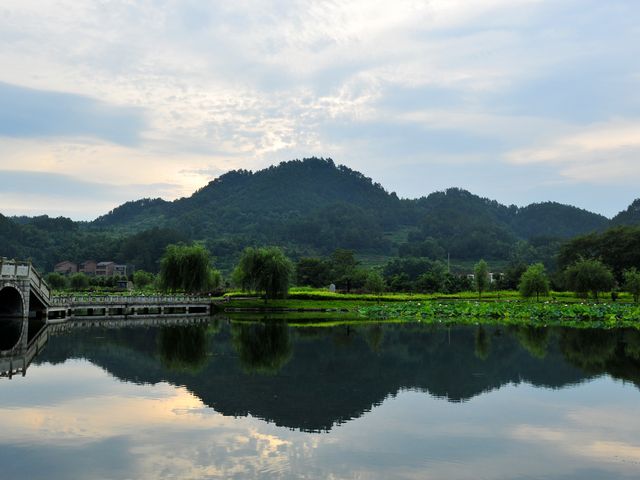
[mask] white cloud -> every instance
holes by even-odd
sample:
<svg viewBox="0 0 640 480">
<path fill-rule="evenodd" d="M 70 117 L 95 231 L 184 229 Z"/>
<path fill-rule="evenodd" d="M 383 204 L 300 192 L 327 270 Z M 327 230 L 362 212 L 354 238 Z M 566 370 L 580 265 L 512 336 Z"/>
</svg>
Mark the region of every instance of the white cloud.
<svg viewBox="0 0 640 480">
<path fill-rule="evenodd" d="M 547 164 L 556 166 L 564 177 L 573 181 L 595 183 L 636 182 L 640 181 L 640 123 L 627 121 L 616 121 L 596 125 L 547 141 L 536 147 L 512 151 L 507 156 L 508 161 L 517 164 Z"/>
<path fill-rule="evenodd" d="M 530 0 L 369 0 L 304 2 L 300 0 L 241 0 L 234 2 L 156 1 L 5 0 L 0 6 L 0 83 L 79 94 L 119 107 L 144 110 L 146 123 L 138 135 L 140 145 L 123 147 L 72 137 L 18 144 L 0 137 L 0 168 L 43 170 L 59 168 L 66 174 L 105 177 L 110 182 L 122 182 L 126 172 L 137 183 L 178 182 L 184 195 L 210 178 L 191 174 L 206 169 L 259 168 L 273 162 L 309 155 L 333 156 L 367 173 L 391 174 L 389 154 L 399 143 L 404 148 L 394 156 L 394 164 L 442 162 L 444 158 L 473 158 L 495 163 L 506 155 L 514 164 L 529 164 L 545 155 L 578 155 L 582 148 L 576 139 L 568 147 L 552 136 L 569 137 L 585 122 L 576 112 L 551 112 L 557 100 L 547 96 L 561 72 L 578 72 L 583 96 L 616 95 L 617 103 L 603 96 L 596 112 L 604 122 L 615 116 L 633 123 L 640 113 L 633 111 L 638 79 L 634 63 L 640 43 L 637 30 L 629 22 L 638 6 L 610 6 L 591 0 L 587 2 Z M 596 157 L 579 167 L 576 162 L 547 162 L 578 181 L 595 176 Z M 609 162 L 609 181 L 618 181 L 625 169 L 633 168 L 634 153 L 617 152 Z M 437 158 L 415 139 L 420 128 L 433 136 L 446 129 L 450 135 L 440 142 Z M 329 128 L 340 123 L 359 129 L 356 138 Z M 417 181 L 409 170 L 399 183 L 414 192 Z M 456 152 L 462 142 L 472 148 L 475 137 L 477 152 Z M 402 101 L 393 98 L 402 89 L 407 97 Z M 541 91 L 529 90 L 539 80 Z"/>
</svg>

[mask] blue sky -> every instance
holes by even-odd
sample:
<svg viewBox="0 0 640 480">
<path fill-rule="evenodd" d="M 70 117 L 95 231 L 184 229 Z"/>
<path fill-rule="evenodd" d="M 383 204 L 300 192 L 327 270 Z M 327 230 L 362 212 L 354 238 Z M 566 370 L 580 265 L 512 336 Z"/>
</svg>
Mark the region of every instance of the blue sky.
<svg viewBox="0 0 640 480">
<path fill-rule="evenodd" d="M 127 200 L 150 196 L 170 199 L 187 195 L 221 173 L 234 168 L 258 169 L 284 160 L 323 155 L 362 172 L 403 197 L 416 197 L 455 185 L 511 205 L 554 199 L 612 216 L 640 195 L 640 3 L 633 0 L 434 0 L 356 1 L 239 0 L 232 2 L 160 0 L 94 2 L 86 0 L 4 0 L 0 7 L 0 212 L 7 214 L 50 214 L 90 220 Z"/>
</svg>

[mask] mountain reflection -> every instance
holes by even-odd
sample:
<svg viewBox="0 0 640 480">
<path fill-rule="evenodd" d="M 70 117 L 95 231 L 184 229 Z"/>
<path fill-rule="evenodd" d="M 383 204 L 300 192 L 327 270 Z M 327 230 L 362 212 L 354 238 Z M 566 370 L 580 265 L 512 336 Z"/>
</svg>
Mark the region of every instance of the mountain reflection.
<svg viewBox="0 0 640 480">
<path fill-rule="evenodd" d="M 76 329 L 53 337 L 35 362 L 59 363 L 72 358 L 85 358 L 123 381 L 155 384 L 163 381 L 184 386 L 204 403 L 223 415 L 238 416 L 251 415 L 286 427 L 308 431 L 325 431 L 349 419 L 358 417 L 400 390 L 418 390 L 452 402 L 461 402 L 508 384 L 525 382 L 537 386 L 559 388 L 605 374 L 640 385 L 640 333 L 635 330 L 546 329 L 522 327 L 443 327 L 414 324 L 343 325 L 332 327 L 291 327 L 282 322 L 232 322 L 224 320 L 205 324 L 156 328 Z"/>
</svg>

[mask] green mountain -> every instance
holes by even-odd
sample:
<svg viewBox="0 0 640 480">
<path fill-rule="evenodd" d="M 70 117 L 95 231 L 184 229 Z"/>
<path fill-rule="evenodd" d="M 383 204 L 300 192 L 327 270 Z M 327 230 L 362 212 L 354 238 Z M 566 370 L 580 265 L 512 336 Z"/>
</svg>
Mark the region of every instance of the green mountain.
<svg viewBox="0 0 640 480">
<path fill-rule="evenodd" d="M 330 159 L 310 158 L 286 162 L 255 172 L 239 170 L 226 173 L 188 197 L 172 201 L 145 199 L 125 203 L 92 222 L 85 223 L 45 217 L 8 219 L 0 216 L 1 255 L 32 258 L 39 267 L 48 270 L 58 261 L 66 259 L 81 261 L 87 258 L 109 258 L 154 271 L 165 244 L 177 241 L 199 240 L 204 242 L 222 267 L 230 267 L 244 246 L 274 244 L 284 247 L 292 257 L 327 254 L 337 248 L 353 249 L 358 253 L 388 257 L 397 255 L 442 258 L 449 253 L 453 259 L 476 260 L 481 257 L 496 260 L 511 259 L 524 240 L 533 247 L 528 257 L 536 258 L 536 248 L 544 248 L 547 253 L 557 248 L 557 243 L 576 236 L 606 229 L 611 224 L 607 218 L 575 207 L 549 202 L 530 205 L 526 207 L 507 206 L 460 189 L 453 188 L 417 199 L 402 199 L 360 173 L 335 163 Z"/>
<path fill-rule="evenodd" d="M 614 225 L 640 225 L 640 198 L 638 198 L 625 210 L 617 214 L 610 222 Z"/>
</svg>

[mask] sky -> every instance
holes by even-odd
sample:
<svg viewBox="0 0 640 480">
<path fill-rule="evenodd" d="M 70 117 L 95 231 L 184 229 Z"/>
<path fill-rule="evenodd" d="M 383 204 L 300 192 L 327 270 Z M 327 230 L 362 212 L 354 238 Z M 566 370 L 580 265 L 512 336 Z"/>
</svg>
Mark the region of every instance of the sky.
<svg viewBox="0 0 640 480">
<path fill-rule="evenodd" d="M 62 215 L 77 219 L 93 219 L 124 202 L 145 197 L 172 199 L 186 196 L 230 169 L 256 170 L 294 158 L 322 156 L 364 173 L 401 197 L 416 198 L 454 185 L 509 205 L 554 200 L 612 216 L 640 196 L 640 7 L 638 0 L 355 0 L 351 1 L 249 0 L 220 1 L 188 0 L 3 0 L 0 4 L 0 213 L 7 215 Z"/>
</svg>

